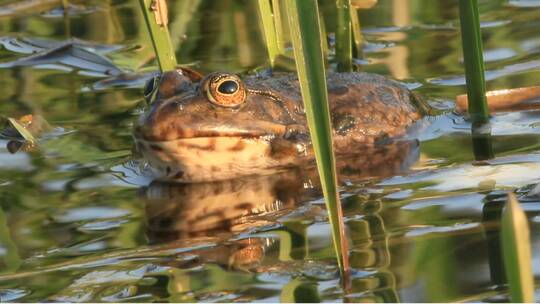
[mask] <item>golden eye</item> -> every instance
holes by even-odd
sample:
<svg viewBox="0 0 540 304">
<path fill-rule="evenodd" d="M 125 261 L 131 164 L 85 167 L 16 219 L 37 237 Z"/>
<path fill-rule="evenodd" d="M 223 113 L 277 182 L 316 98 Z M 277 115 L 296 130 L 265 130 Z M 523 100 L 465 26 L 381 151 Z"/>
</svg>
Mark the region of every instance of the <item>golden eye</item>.
<svg viewBox="0 0 540 304">
<path fill-rule="evenodd" d="M 246 92 L 242 82 L 238 76 L 230 74 L 217 72 L 207 75 L 202 81 L 201 89 L 211 103 L 219 106 L 233 108 L 238 107 L 244 103 L 246 98 Z"/>
</svg>

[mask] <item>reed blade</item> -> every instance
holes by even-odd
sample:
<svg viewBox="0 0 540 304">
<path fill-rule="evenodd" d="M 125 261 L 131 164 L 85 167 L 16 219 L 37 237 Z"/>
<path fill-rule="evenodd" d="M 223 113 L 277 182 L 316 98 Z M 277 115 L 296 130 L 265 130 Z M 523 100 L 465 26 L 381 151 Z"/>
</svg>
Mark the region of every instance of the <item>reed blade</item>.
<svg viewBox="0 0 540 304">
<path fill-rule="evenodd" d="M 175 53 L 171 42 L 167 25 L 168 25 L 168 20 L 167 5 L 165 0 L 139 0 L 145 19 L 147 26 L 160 69 L 162 72 L 176 69 L 177 63 Z"/>
<path fill-rule="evenodd" d="M 277 44 L 278 54 L 284 54 L 285 52 L 285 34 L 283 26 L 284 15 L 283 17 L 282 13 L 282 8 L 281 1 L 283 0 L 272 0 L 272 9 L 274 18 L 275 32 Z"/>
<path fill-rule="evenodd" d="M 278 42 L 278 36 L 276 31 L 276 20 L 274 18 L 274 13 L 271 5 L 269 0 L 257 0 L 259 10 L 260 18 L 265 39 L 269 58 L 272 67 L 273 67 L 276 59 L 279 54 L 282 54 L 282 49 Z"/>
<path fill-rule="evenodd" d="M 489 121 L 489 111 L 487 106 L 484 71 L 483 52 L 478 6 L 478 0 L 460 0 L 459 5 L 462 41 L 467 87 L 467 93 L 469 102 L 468 105 L 469 114 L 474 125 L 483 124 Z"/>
<path fill-rule="evenodd" d="M 320 31 L 321 41 L 323 53 L 323 57 L 326 64 L 328 56 L 329 52 L 328 41 L 328 37 L 324 18 L 324 14 L 320 12 L 319 16 L 320 20 Z"/>
<path fill-rule="evenodd" d="M 351 22 L 350 9 L 351 5 L 350 0 L 336 0 L 337 12 L 336 44 L 336 58 L 338 63 L 337 67 L 339 72 L 348 72 L 352 71 L 352 43 Z"/>
<path fill-rule="evenodd" d="M 328 210 L 335 250 L 341 274 L 346 276 L 348 272 L 348 251 L 342 212 L 337 190 L 337 181 L 333 149 L 325 71 L 322 44 L 320 32 L 320 23 L 318 9 L 316 0 L 291 0 L 285 2 L 288 9 L 290 27 L 297 70 L 298 74 L 312 141 L 326 204 Z"/>
<path fill-rule="evenodd" d="M 512 302 L 522 302 L 530 303 L 535 301 L 534 296 L 534 277 L 532 271 L 532 264 L 530 240 L 530 233 L 527 218 L 517 199 L 513 193 L 509 193 L 508 200 L 502 216 L 502 245 L 505 270 L 509 285 L 510 293 Z"/>
<path fill-rule="evenodd" d="M 361 31 L 361 25 L 359 16 L 357 8 L 351 5 L 350 9 L 350 13 L 351 23 L 354 41 L 354 46 L 356 50 L 356 57 L 362 57 L 363 55 L 363 39 Z"/>
</svg>

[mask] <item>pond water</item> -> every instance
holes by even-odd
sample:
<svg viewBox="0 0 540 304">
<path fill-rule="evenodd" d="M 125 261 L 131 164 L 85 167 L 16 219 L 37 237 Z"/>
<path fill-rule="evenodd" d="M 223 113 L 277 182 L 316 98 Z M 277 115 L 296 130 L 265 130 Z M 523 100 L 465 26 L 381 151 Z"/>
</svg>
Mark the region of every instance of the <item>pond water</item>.
<svg viewBox="0 0 540 304">
<path fill-rule="evenodd" d="M 41 135 L 37 149 L 9 153 L 7 140 L 0 140 L 0 301 L 115 301 L 220 301 L 396 301 L 507 301 L 500 251 L 498 219 L 507 191 L 516 191 L 527 214 L 531 230 L 534 274 L 540 276 L 540 157 L 540 110 L 496 114 L 492 121 L 492 147 L 495 158 L 484 162 L 475 161 L 468 120 L 452 112 L 456 95 L 465 93 L 457 1 L 437 0 L 380 0 L 373 9 L 359 11 L 365 39 L 363 54 L 355 60 L 360 70 L 387 75 L 406 83 L 442 113 L 419 122 L 411 136 L 420 140 L 354 161 L 374 165 L 364 170 L 363 178 L 352 178 L 340 189 L 349 237 L 352 270 L 350 290 L 341 288 L 324 203 L 315 179 L 296 171 L 215 183 L 187 185 L 152 183 L 132 153 L 131 125 L 145 108 L 141 88 L 157 68 L 137 0 L 70 1 L 69 9 L 63 11 L 61 1 L 42 1 L 38 6 L 24 6 L 36 1 L 0 1 L 0 115 L 14 117 L 30 114 L 43 116 L 53 127 Z M 242 73 L 251 71 L 265 64 L 266 53 L 258 25 L 255 0 L 174 0 L 169 2 L 171 17 L 170 30 L 179 61 L 204 72 L 219 70 Z M 540 1 L 530 0 L 480 0 L 488 86 L 492 89 L 537 85 L 540 74 Z M 42 57 L 29 57 L 33 52 L 39 55 L 71 38 L 77 38 L 76 47 Z M 321 1 L 328 29 L 334 18 L 328 8 L 332 1 Z M 84 50 L 107 57 L 91 57 L 93 64 L 79 58 Z M 140 73 L 116 77 L 120 70 Z"/>
</svg>

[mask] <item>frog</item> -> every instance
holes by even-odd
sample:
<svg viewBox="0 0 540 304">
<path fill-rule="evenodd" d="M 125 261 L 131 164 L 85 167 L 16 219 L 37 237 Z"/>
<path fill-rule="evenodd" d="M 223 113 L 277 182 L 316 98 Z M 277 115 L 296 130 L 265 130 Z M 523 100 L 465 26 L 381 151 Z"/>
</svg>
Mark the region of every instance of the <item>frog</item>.
<svg viewBox="0 0 540 304">
<path fill-rule="evenodd" d="M 194 70 L 182 68 L 162 73 L 149 82 L 145 89 L 145 97 L 149 102 L 149 109 L 141 115 L 135 124 L 133 134 L 136 149 L 150 166 L 157 179 L 185 183 L 225 180 L 248 175 L 266 175 L 297 167 L 312 165 L 315 159 L 298 79 L 295 73 L 254 74 L 242 78 L 235 74 L 224 72 L 213 72 L 204 76 Z M 380 75 L 360 72 L 338 73 L 329 72 L 327 76 L 329 106 L 331 115 L 334 151 L 337 157 L 361 153 L 368 147 L 384 146 L 406 136 L 408 128 L 428 112 L 429 108 L 421 98 L 401 83 Z"/>
</svg>

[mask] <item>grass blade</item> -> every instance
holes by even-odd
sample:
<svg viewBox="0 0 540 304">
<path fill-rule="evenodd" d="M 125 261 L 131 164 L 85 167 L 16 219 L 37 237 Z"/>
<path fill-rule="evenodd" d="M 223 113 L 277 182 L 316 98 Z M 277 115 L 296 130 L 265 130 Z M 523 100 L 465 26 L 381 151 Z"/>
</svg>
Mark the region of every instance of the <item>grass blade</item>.
<svg viewBox="0 0 540 304">
<path fill-rule="evenodd" d="M 351 23 L 354 41 L 354 45 L 356 50 L 356 57 L 361 57 L 363 53 L 363 39 L 361 31 L 361 25 L 359 16 L 357 8 L 351 5 L 350 9 L 350 13 Z"/>
<path fill-rule="evenodd" d="M 469 114 L 473 124 L 482 124 L 488 122 L 489 118 L 489 111 L 487 106 L 484 71 L 483 50 L 478 8 L 478 0 L 459 0 L 459 6 L 461 25 L 461 30 L 463 50 L 467 85 L 468 105 Z"/>
<path fill-rule="evenodd" d="M 275 31 L 278 53 L 280 54 L 284 54 L 285 52 L 285 35 L 283 25 L 283 19 L 280 0 L 272 0 L 272 7 L 274 19 Z"/>
<path fill-rule="evenodd" d="M 324 19 L 324 14 L 320 12 L 319 16 L 320 20 L 320 32 L 323 55 L 326 64 L 326 61 L 328 57 L 329 52 L 328 43 L 328 37 L 326 29 L 326 27 Z"/>
<path fill-rule="evenodd" d="M 351 5 L 349 0 L 336 0 L 337 12 L 336 46 L 336 58 L 338 63 L 337 67 L 339 72 L 348 72 L 352 71 L 352 49 L 350 9 Z"/>
<path fill-rule="evenodd" d="M 530 241 L 530 233 L 527 219 L 524 212 L 514 194 L 509 192 L 508 200 L 502 216 L 502 241 L 504 265 L 509 285 L 511 298 L 512 302 L 534 302 L 534 277 L 532 271 L 532 263 Z"/>
<path fill-rule="evenodd" d="M 151 38 L 154 49 L 161 72 L 174 70 L 177 65 L 175 54 L 170 38 L 167 25 L 168 24 L 167 15 L 167 5 L 165 0 L 139 0 Z"/>
<path fill-rule="evenodd" d="M 288 9 L 289 20 L 297 71 L 299 78 L 312 141 L 326 204 L 328 210 L 335 250 L 342 275 L 346 275 L 348 271 L 348 253 L 341 207 L 338 195 L 335 162 L 333 151 L 330 120 L 324 61 L 320 31 L 320 23 L 318 9 L 316 0 L 292 0 L 286 2 Z"/>
<path fill-rule="evenodd" d="M 274 18 L 274 14 L 272 8 L 270 4 L 270 0 L 257 0 L 259 12 L 265 39 L 270 62 L 273 67 L 274 63 L 277 56 L 282 53 L 282 49 L 278 42 L 278 37 L 276 33 L 276 24 Z"/>
</svg>

